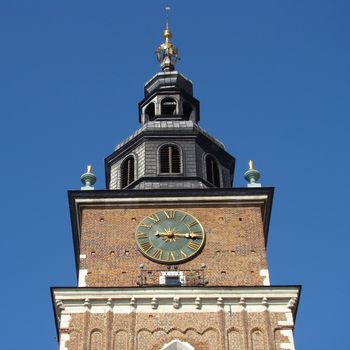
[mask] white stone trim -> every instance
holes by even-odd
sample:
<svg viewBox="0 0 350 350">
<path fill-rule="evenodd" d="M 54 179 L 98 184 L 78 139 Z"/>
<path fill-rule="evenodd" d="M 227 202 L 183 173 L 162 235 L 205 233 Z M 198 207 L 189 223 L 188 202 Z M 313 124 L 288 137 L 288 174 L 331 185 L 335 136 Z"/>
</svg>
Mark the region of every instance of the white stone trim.
<svg viewBox="0 0 350 350">
<path fill-rule="evenodd" d="M 80 259 L 86 259 L 86 254 L 80 254 Z"/>
<path fill-rule="evenodd" d="M 92 313 L 105 313 L 107 302 L 112 312 L 117 313 L 129 313 L 135 310 L 139 313 L 163 313 L 186 312 L 192 313 L 197 312 L 217 312 L 218 306 L 227 313 L 240 312 L 242 307 L 240 302 L 244 297 L 246 312 L 262 312 L 267 309 L 264 303 L 268 302 L 270 312 L 280 312 L 285 314 L 287 321 L 280 321 L 279 324 L 288 325 L 293 321 L 293 311 L 289 305 L 290 299 L 298 297 L 298 287 L 272 287 L 268 288 L 264 287 L 246 288 L 218 288 L 193 288 L 175 287 L 141 288 L 91 288 L 53 289 L 55 301 L 60 300 L 62 304 L 61 308 L 57 308 L 57 314 L 69 314 L 82 313 L 86 311 L 86 306 L 83 304 L 89 299 L 89 311 Z M 200 300 L 200 307 L 198 307 L 198 300 Z"/>
<path fill-rule="evenodd" d="M 284 329 L 286 330 L 281 330 L 281 334 L 284 336 L 288 337 L 289 342 L 279 343 L 281 349 L 295 350 L 294 341 L 293 333 L 292 329 Z"/>
<path fill-rule="evenodd" d="M 81 269 L 79 270 L 78 287 L 86 287 L 87 283 L 86 285 L 86 277 L 88 273 L 88 269 Z"/>
<path fill-rule="evenodd" d="M 173 203 L 178 205 L 176 206 L 183 206 L 183 203 L 197 203 L 197 205 L 199 201 L 204 201 L 208 203 L 216 202 L 221 203 L 233 202 L 237 202 L 237 204 L 245 203 L 251 201 L 263 201 L 267 199 L 269 195 L 262 195 L 226 196 L 213 196 L 179 197 L 164 197 L 130 198 L 75 198 L 75 204 L 91 204 L 89 203 L 97 204 L 99 203 L 104 204 L 112 204 L 123 205 L 133 203 L 138 206 L 142 203 Z"/>
<path fill-rule="evenodd" d="M 67 333 L 61 333 L 60 338 L 60 345 L 59 350 L 68 350 L 68 348 L 66 346 L 66 342 L 69 341 L 70 337 L 71 336 Z"/>
<path fill-rule="evenodd" d="M 294 321 L 292 316 L 288 311 L 285 315 L 286 319 L 285 321 L 278 321 L 278 325 L 283 326 L 289 327 L 293 327 L 294 325 Z M 289 307 L 289 304 L 286 306 Z"/>
<path fill-rule="evenodd" d="M 261 269 L 260 272 L 260 276 L 263 277 L 263 285 L 266 286 L 270 286 L 269 270 L 267 269 Z"/>
<path fill-rule="evenodd" d="M 62 314 L 60 321 L 60 328 L 69 328 L 71 317 L 71 315 L 67 314 Z"/>
</svg>

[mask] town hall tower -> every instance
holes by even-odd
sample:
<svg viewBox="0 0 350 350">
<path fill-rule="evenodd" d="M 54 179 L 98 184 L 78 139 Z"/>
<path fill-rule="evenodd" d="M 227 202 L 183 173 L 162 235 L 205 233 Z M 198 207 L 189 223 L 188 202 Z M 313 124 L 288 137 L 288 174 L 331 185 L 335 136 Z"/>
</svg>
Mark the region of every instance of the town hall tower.
<svg viewBox="0 0 350 350">
<path fill-rule="evenodd" d="M 81 190 L 68 191 L 78 283 L 77 287 L 51 288 L 60 350 L 267 350 L 294 349 L 293 332 L 300 286 L 275 286 L 270 284 L 266 255 L 266 246 L 274 188 L 262 187 L 257 183 L 259 175 L 250 162 L 250 168 L 245 175 L 250 184 L 244 188 L 232 187 L 236 159 L 226 151 L 223 144 L 200 127 L 200 102 L 194 97 L 192 82 L 175 69 L 179 51 L 171 41 L 172 35 L 167 22 L 163 36 L 165 42 L 155 51 L 162 69 L 145 84 L 144 97 L 138 105 L 140 128 L 117 146 L 105 160 L 106 190 L 95 190 L 93 186 L 96 179 L 90 167 L 82 177 L 83 186 Z"/>
</svg>

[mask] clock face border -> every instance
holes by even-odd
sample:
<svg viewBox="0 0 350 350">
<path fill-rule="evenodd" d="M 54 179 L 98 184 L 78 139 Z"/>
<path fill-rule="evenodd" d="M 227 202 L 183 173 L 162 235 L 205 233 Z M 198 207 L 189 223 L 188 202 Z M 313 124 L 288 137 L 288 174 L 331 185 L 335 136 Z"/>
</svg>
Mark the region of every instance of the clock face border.
<svg viewBox="0 0 350 350">
<path fill-rule="evenodd" d="M 144 257 L 152 261 L 160 264 L 171 265 L 181 264 L 190 260 L 199 254 L 203 249 L 205 244 L 206 238 L 205 230 L 199 220 L 191 214 L 182 210 L 172 209 L 163 209 L 155 212 L 143 218 L 137 226 L 135 232 L 135 239 L 138 249 Z M 188 232 L 175 233 L 186 237 L 179 238 L 181 246 L 174 249 L 161 249 L 159 245 L 152 244 L 152 241 L 166 240 L 162 245 L 171 244 L 173 237 L 169 237 L 163 232 L 158 232 L 157 227 L 171 235 L 171 222 L 177 215 L 182 215 L 181 220 L 177 217 L 177 223 L 174 228 L 179 227 L 181 232 L 186 226 Z M 158 237 L 152 239 L 151 234 Z M 196 243 L 197 238 L 201 241 Z M 195 237 L 190 237 L 192 233 Z M 163 257 L 163 253 L 168 255 Z M 195 232 L 190 229 L 193 227 Z M 166 238 L 160 238 L 161 235 Z"/>
</svg>

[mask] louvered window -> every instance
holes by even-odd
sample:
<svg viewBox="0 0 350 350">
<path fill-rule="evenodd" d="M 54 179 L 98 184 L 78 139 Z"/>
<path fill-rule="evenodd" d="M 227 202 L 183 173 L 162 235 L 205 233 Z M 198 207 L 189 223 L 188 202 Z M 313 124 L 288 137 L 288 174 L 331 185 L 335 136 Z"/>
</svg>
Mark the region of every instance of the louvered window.
<svg viewBox="0 0 350 350">
<path fill-rule="evenodd" d="M 212 156 L 207 156 L 206 159 L 206 166 L 207 180 L 212 184 L 217 187 L 220 187 L 219 170 L 217 164 L 215 160 Z"/>
<path fill-rule="evenodd" d="M 132 155 L 124 160 L 121 166 L 121 188 L 125 188 L 126 187 L 133 182 L 135 177 L 134 175 L 135 169 L 134 158 Z"/>
<path fill-rule="evenodd" d="M 160 162 L 160 173 L 165 173 L 169 174 L 180 173 L 181 171 L 181 165 L 180 152 L 178 148 L 178 147 L 171 145 L 166 145 L 161 147 L 159 154 Z"/>
</svg>

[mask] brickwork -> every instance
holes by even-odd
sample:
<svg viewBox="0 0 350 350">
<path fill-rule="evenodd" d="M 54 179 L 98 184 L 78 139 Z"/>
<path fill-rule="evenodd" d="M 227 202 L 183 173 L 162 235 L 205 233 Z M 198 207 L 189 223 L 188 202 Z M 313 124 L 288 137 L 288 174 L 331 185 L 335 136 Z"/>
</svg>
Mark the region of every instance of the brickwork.
<svg viewBox="0 0 350 350">
<path fill-rule="evenodd" d="M 201 253 L 191 260 L 178 265 L 178 270 L 199 269 L 203 262 L 206 266 L 204 272 L 208 285 L 224 286 L 253 285 L 263 285 L 263 278 L 260 274 L 260 270 L 267 268 L 261 211 L 259 207 L 183 207 L 175 209 L 184 211 L 194 216 L 202 223 L 206 233 L 206 243 Z M 143 218 L 155 212 L 170 208 L 159 207 L 157 208 L 98 208 L 84 209 L 82 214 L 81 233 L 81 251 L 80 268 L 88 270 L 86 278 L 86 286 L 95 287 L 118 286 L 137 286 L 140 274 L 139 265 L 143 264 L 146 269 L 167 269 L 166 265 L 153 262 L 144 257 L 138 250 L 134 238 L 136 228 Z"/>
<path fill-rule="evenodd" d="M 243 349 L 252 350 L 277 350 L 282 349 L 279 344 L 284 343 L 288 344 L 288 339 L 281 334 L 282 330 L 277 320 L 284 320 L 286 316 L 282 313 L 271 313 L 270 323 L 266 323 L 263 313 L 247 313 L 247 322 L 245 326 L 242 312 L 230 314 L 219 311 L 215 313 L 142 313 L 132 312 L 128 314 L 115 314 L 111 312 L 104 314 L 97 314 L 88 312 L 77 314 L 72 314 L 69 329 L 64 330 L 69 334 L 69 340 L 65 343 L 67 350 L 120 350 L 159 350 L 166 344 L 176 339 L 189 343 L 197 350 L 239 350 Z M 271 344 L 269 346 L 269 334 L 274 335 Z M 111 322 L 107 321 L 109 314 Z"/>
</svg>

